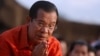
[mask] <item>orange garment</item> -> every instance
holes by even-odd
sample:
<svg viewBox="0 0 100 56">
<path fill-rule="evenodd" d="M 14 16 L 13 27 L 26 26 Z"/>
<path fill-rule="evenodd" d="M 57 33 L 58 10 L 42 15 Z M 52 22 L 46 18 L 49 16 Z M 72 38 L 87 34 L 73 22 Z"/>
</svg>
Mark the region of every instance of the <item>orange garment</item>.
<svg viewBox="0 0 100 56">
<path fill-rule="evenodd" d="M 0 35 L 0 56 L 33 56 L 31 54 L 32 52 L 30 48 L 30 45 L 28 44 L 27 33 L 27 25 L 22 25 L 24 26 L 20 26 L 12 29 L 5 32 Z M 62 51 L 61 50 L 60 43 L 58 42 L 59 41 L 55 39 L 57 38 L 51 37 L 49 39 L 49 44 L 50 42 L 48 50 L 49 54 L 48 56 L 62 56 Z"/>
</svg>

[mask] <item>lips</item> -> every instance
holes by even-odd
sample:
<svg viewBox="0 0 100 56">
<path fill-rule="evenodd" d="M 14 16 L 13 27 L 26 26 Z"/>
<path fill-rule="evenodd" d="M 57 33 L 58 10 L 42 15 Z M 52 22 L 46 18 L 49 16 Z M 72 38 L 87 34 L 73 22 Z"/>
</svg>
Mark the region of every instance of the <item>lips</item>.
<svg viewBox="0 0 100 56">
<path fill-rule="evenodd" d="M 37 35 L 37 38 L 40 40 L 46 40 L 47 38 L 47 36 L 45 35 Z"/>
</svg>

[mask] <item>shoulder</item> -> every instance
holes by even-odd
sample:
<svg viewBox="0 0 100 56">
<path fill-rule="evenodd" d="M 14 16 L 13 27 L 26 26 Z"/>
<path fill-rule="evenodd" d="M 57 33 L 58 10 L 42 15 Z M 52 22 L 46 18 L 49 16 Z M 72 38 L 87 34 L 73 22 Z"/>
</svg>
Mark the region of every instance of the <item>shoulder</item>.
<svg viewBox="0 0 100 56">
<path fill-rule="evenodd" d="M 7 37 L 11 36 L 16 33 L 20 31 L 21 26 L 20 26 L 13 28 L 6 31 L 1 34 L 2 37 Z"/>
<path fill-rule="evenodd" d="M 5 40 L 12 40 L 17 37 L 18 37 L 18 36 L 20 33 L 23 26 L 22 24 L 22 26 L 18 26 L 8 30 L 4 32 L 0 35 L 0 39 L 1 38 Z"/>
</svg>

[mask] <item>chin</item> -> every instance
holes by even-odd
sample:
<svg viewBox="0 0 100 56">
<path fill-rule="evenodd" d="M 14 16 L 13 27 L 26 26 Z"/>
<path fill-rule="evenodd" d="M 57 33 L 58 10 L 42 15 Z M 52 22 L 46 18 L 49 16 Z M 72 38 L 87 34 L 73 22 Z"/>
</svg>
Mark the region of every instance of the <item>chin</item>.
<svg viewBox="0 0 100 56">
<path fill-rule="evenodd" d="M 42 40 L 36 40 L 35 43 L 40 44 L 38 43 L 42 43 Z"/>
</svg>

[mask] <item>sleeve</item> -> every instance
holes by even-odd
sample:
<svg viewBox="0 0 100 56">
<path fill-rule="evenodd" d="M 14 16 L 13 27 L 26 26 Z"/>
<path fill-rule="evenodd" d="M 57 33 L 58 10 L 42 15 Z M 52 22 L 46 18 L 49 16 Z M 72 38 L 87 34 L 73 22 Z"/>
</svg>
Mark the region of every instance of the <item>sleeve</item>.
<svg viewBox="0 0 100 56">
<path fill-rule="evenodd" d="M 0 36 L 0 56 L 12 56 L 9 50 L 10 49 L 6 42 L 7 41 L 3 41 L 5 40 Z"/>
</svg>

